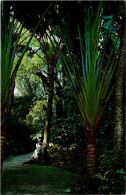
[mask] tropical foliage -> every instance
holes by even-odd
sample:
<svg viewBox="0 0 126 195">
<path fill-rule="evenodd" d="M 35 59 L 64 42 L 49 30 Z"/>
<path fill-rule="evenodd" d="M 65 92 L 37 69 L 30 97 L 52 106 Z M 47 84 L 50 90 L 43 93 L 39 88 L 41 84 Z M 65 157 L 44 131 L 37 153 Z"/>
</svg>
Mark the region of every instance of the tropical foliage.
<svg viewBox="0 0 126 195">
<path fill-rule="evenodd" d="M 41 23 L 45 14 L 47 13 L 48 9 L 53 5 L 51 3 L 47 9 L 47 10 L 45 10 L 44 14 L 39 20 L 36 26 L 33 31 L 30 35 L 30 37 L 27 42 L 16 63 L 15 68 L 13 65 L 14 60 L 16 55 L 18 55 L 21 45 L 20 38 L 26 33 L 24 32 L 23 31 L 23 26 L 24 22 L 19 24 L 15 19 L 14 14 L 15 13 L 10 11 L 10 7 L 9 6 L 9 10 L 7 10 L 8 5 L 4 2 L 2 2 L 2 26 L 1 49 L 2 53 L 1 62 L 2 79 L 1 80 L 1 92 L 2 90 L 1 99 L 2 115 L 1 126 L 2 132 L 1 137 L 2 135 L 1 143 L 2 157 L 2 161 L 3 163 L 4 155 L 4 147 L 6 140 L 6 134 L 5 130 L 7 127 L 7 122 L 8 116 L 10 112 L 11 105 L 13 101 L 15 82 L 15 80 L 18 69 L 26 51 L 28 48 L 29 44 L 33 37 L 35 33 L 35 32 Z M 9 11 L 8 15 L 7 16 L 6 12 Z"/>
<path fill-rule="evenodd" d="M 65 72 L 71 87 L 73 91 L 74 97 L 76 101 L 79 112 L 81 123 L 85 131 L 87 139 L 87 161 L 88 171 L 91 177 L 95 170 L 95 147 L 94 143 L 95 139 L 95 134 L 104 109 L 107 102 L 112 92 L 112 86 L 110 86 L 112 78 L 117 62 L 117 56 L 116 45 L 118 41 L 117 39 L 115 44 L 114 42 L 109 57 L 106 58 L 105 54 L 106 50 L 107 40 L 112 22 L 111 21 L 104 37 L 102 33 L 103 21 L 103 10 L 102 3 L 100 3 L 97 12 L 91 9 L 87 11 L 85 23 L 85 35 L 83 35 L 78 24 L 78 37 L 80 44 L 81 62 L 77 61 L 72 54 L 71 46 L 69 41 L 61 32 L 61 35 L 65 44 L 68 55 L 68 57 L 65 56 L 61 50 L 60 55 L 62 61 L 64 65 Z"/>
<path fill-rule="evenodd" d="M 90 134 L 94 133 L 96 129 L 102 114 L 104 107 L 108 100 L 112 91 L 112 87 L 109 91 L 110 84 L 117 62 L 117 52 L 112 60 L 112 54 L 117 51 L 115 49 L 115 45 L 114 45 L 110 55 L 106 62 L 105 55 L 106 45 L 108 35 L 110 27 L 109 26 L 105 36 L 102 35 L 102 24 L 103 20 L 102 15 L 103 15 L 102 11 L 103 11 L 101 6 L 96 14 L 93 10 L 88 10 L 85 27 L 85 36 L 83 36 L 78 25 L 78 37 L 80 41 L 81 65 L 81 75 L 79 69 L 80 69 L 79 65 L 74 63 L 72 54 L 71 53 L 70 43 L 65 40 L 65 44 L 67 49 L 69 61 L 69 63 L 61 51 L 61 57 L 64 64 L 65 71 L 74 94 L 78 107 L 83 127 L 89 130 Z M 103 67 L 105 61 L 107 66 Z M 100 50 L 98 49 L 100 45 Z"/>
<path fill-rule="evenodd" d="M 125 37 L 123 32 L 125 28 L 123 11 L 124 5 L 122 2 L 93 2 L 89 1 L 69 2 L 53 2 L 51 7 L 49 6 L 50 2 L 33 2 L 24 4 L 24 2 L 3 2 L 2 7 L 2 43 L 1 45 L 3 54 L 2 59 L 2 107 L 2 151 L 6 151 L 6 157 L 14 155 L 19 155 L 34 151 L 35 154 L 42 153 L 41 158 L 37 160 L 34 154 L 27 163 L 36 164 L 39 172 L 43 164 L 46 171 L 50 167 L 58 167 L 74 174 L 79 180 L 68 184 L 68 189 L 64 191 L 64 194 L 70 192 L 74 194 L 109 194 L 124 193 L 124 183 L 125 179 L 124 172 L 124 128 L 124 114 L 123 110 L 124 91 L 123 87 L 124 83 L 123 77 L 124 69 L 119 70 L 119 66 L 124 68 L 124 53 Z M 19 193 L 15 183 L 13 181 L 11 187 L 7 186 L 5 181 L 3 180 L 5 186 L 2 193 L 13 193 L 12 188 L 16 189 L 15 192 Z M 27 177 L 31 177 L 32 188 L 35 188 L 35 184 L 40 185 L 36 192 L 44 185 L 44 179 L 39 182 L 32 179 L 33 173 L 27 173 Z M 18 188 L 24 186 L 21 193 L 30 192 L 31 186 L 27 188 L 23 182 L 25 178 L 23 174 Z M 116 145 L 122 148 L 118 154 Z M 34 33 L 36 26 L 39 19 L 40 24 Z M 121 102 L 116 105 L 116 98 Z M 114 115 L 115 108 L 119 115 Z M 6 4 L 9 11 L 4 12 L 6 7 Z M 23 165 L 24 169 L 27 169 L 28 165 Z M 8 171 L 4 170 L 2 171 L 8 175 Z M 15 170 L 20 176 L 20 170 Z M 56 178 L 61 179 L 62 174 Z M 44 15 L 43 21 L 40 15 Z M 120 144 L 114 144 L 119 140 Z M 53 176 L 57 176 L 57 170 Z M 44 9 L 47 8 L 46 15 Z M 54 179 L 50 177 L 50 182 Z"/>
<path fill-rule="evenodd" d="M 24 23 L 20 24 L 16 21 L 15 20 L 14 16 L 12 14 L 12 21 L 11 18 L 8 20 L 7 21 L 6 14 L 6 10 L 4 5 L 2 1 L 2 34 L 1 43 L 2 57 L 1 61 L 2 67 L 1 66 L 2 76 L 1 86 L 2 96 L 2 108 L 3 106 L 7 100 L 10 93 L 12 91 L 13 94 L 13 90 L 11 88 L 9 92 L 9 89 L 10 87 L 15 81 L 16 74 L 20 64 L 28 47 L 30 42 L 32 39 L 34 35 L 36 30 L 42 21 L 43 19 L 43 17 L 41 18 L 33 32 L 30 36 L 30 37 L 24 48 L 24 49 L 19 57 L 15 66 L 14 68 L 13 65 L 13 64 L 16 53 L 18 48 L 20 44 L 20 38 L 22 37 L 23 29 L 23 24 Z M 13 36 L 17 37 L 15 41 L 13 43 Z M 12 33 L 14 32 L 15 34 Z M 8 33 L 9 31 L 9 35 Z"/>
</svg>

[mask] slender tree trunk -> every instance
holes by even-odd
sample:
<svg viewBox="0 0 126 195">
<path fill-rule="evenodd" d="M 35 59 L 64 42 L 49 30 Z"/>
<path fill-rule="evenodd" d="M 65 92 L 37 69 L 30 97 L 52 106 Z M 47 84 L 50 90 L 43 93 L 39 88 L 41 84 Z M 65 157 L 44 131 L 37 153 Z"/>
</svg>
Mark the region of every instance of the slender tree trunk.
<svg viewBox="0 0 126 195">
<path fill-rule="evenodd" d="M 6 101 L 4 105 L 2 105 L 1 116 L 1 171 L 2 169 L 2 168 L 5 156 L 5 152 L 6 138 L 6 132 L 8 120 L 8 116 L 10 112 L 12 103 L 13 102 L 14 94 L 15 83 L 13 79 L 12 82 L 10 86 L 8 91 L 8 95 Z"/>
<path fill-rule="evenodd" d="M 5 132 L 2 128 L 1 135 L 1 171 L 2 169 L 2 168 L 5 156 L 5 151 L 6 137 L 6 130 Z"/>
<path fill-rule="evenodd" d="M 56 105 L 56 112 L 57 122 L 58 128 L 60 128 L 61 120 L 58 119 L 60 119 L 63 112 L 62 109 L 62 99 L 59 97 L 60 98 Z"/>
<path fill-rule="evenodd" d="M 119 57 L 117 70 L 116 75 L 116 79 L 115 96 L 115 101 L 116 105 L 115 112 L 115 122 L 114 137 L 114 141 L 116 150 L 119 151 L 121 150 L 124 144 L 123 145 L 124 129 L 124 125 L 123 114 L 124 110 L 123 106 L 124 106 L 123 102 L 124 98 L 124 85 L 125 67 L 125 55 L 126 43 L 125 24 L 125 20 L 122 25 L 121 35 L 120 38 L 120 53 Z"/>
<path fill-rule="evenodd" d="M 95 140 L 95 133 L 93 134 L 89 133 L 86 129 L 85 131 L 86 137 L 87 138 L 86 145 L 86 152 L 87 168 L 87 172 L 88 178 L 89 180 L 93 180 L 94 175 L 96 171 L 96 155 Z"/>
<path fill-rule="evenodd" d="M 50 64 L 48 68 L 49 76 L 49 88 L 48 103 L 47 110 L 46 121 L 44 129 L 44 133 L 43 148 L 43 157 L 46 158 L 47 149 L 48 143 L 49 145 L 50 133 L 50 127 L 52 112 L 52 108 L 53 96 L 54 80 L 54 66 Z"/>
</svg>

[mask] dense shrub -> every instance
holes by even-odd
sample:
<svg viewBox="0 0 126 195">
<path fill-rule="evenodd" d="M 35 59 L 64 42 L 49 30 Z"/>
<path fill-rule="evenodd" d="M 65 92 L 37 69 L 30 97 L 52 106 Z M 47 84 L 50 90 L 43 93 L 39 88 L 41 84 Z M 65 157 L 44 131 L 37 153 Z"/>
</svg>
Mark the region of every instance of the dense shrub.
<svg viewBox="0 0 126 195">
<path fill-rule="evenodd" d="M 98 191 L 99 193 L 108 194 L 123 194 L 125 190 L 125 179 L 126 179 L 124 174 L 124 170 L 122 169 L 114 171 L 113 172 L 108 170 L 109 171 L 107 171 L 103 173 L 99 173 L 94 176 L 98 179 L 97 180 L 99 185 L 98 186 Z"/>
<path fill-rule="evenodd" d="M 79 122 L 79 120 L 76 113 L 72 113 L 70 114 L 72 115 L 67 118 L 63 118 L 59 119 L 60 121 L 60 128 L 55 121 L 52 123 L 51 134 L 51 141 L 56 143 L 64 147 L 69 147 L 74 143 L 80 143 L 80 144 L 84 142 L 84 132 Z"/>
<path fill-rule="evenodd" d="M 73 93 L 70 86 L 69 86 L 68 82 L 67 82 L 62 89 L 58 90 L 60 91 L 60 99 L 59 103 L 56 104 L 56 113 L 55 117 L 53 114 L 52 123 L 51 133 L 50 131 L 51 137 L 50 135 L 51 142 L 56 143 L 64 147 L 70 147 L 71 144 L 76 143 L 82 143 L 84 140 L 84 131 L 81 125 L 79 118 L 77 106 L 73 96 Z"/>
<path fill-rule="evenodd" d="M 87 186 L 87 181 L 86 183 L 84 179 L 82 180 L 76 181 L 71 187 L 71 194 L 87 194 L 88 191 Z"/>
<path fill-rule="evenodd" d="M 86 173 L 86 161 L 84 159 L 85 154 L 84 153 L 84 148 L 82 148 L 82 146 L 76 144 L 72 144 L 68 150 L 67 155 L 65 161 L 64 168 L 69 171 L 76 174 L 83 175 L 84 173 L 85 171 Z"/>
<path fill-rule="evenodd" d="M 65 148 L 57 144 L 53 144 L 55 145 L 50 146 L 47 151 L 48 151 L 48 155 L 49 163 L 51 166 L 55 166 L 60 167 L 71 172 L 76 174 L 83 175 L 86 169 L 86 164 L 84 158 L 84 154 L 83 156 L 81 152 L 82 148 L 76 144 L 72 144 L 70 148 Z"/>
<path fill-rule="evenodd" d="M 48 153 L 49 163 L 53 166 L 59 166 L 62 161 L 63 163 L 65 156 L 65 152 L 64 154 L 65 150 L 60 145 L 56 144 L 53 145 L 48 147 L 47 151 Z"/>
</svg>

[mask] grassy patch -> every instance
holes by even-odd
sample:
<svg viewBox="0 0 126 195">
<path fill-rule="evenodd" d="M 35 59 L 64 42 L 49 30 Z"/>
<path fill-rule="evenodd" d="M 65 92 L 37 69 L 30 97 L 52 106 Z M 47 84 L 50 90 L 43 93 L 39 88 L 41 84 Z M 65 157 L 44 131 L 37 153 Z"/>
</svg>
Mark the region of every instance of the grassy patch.
<svg viewBox="0 0 126 195">
<path fill-rule="evenodd" d="M 28 193 L 37 194 L 66 194 L 64 191 L 68 188 L 70 188 L 70 185 L 74 183 L 76 179 L 77 180 L 80 179 L 80 176 L 71 173 L 58 168 L 35 165 L 27 165 L 11 170 L 4 170 L 2 174 L 2 194 L 12 193 L 13 194 L 24 194 Z"/>
<path fill-rule="evenodd" d="M 9 161 L 13 158 L 17 156 L 12 155 L 14 156 L 10 156 L 5 159 L 7 161 Z"/>
</svg>

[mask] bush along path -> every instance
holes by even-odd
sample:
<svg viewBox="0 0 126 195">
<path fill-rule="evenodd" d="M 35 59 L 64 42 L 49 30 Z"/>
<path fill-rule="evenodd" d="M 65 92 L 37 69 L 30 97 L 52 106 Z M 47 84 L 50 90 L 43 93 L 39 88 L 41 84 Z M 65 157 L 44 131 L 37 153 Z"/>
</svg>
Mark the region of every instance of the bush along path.
<svg viewBox="0 0 126 195">
<path fill-rule="evenodd" d="M 71 193 L 70 192 L 70 187 L 76 180 L 81 179 L 81 176 L 74 174 L 55 167 L 51 167 L 36 165 L 22 164 L 25 162 L 29 161 L 31 158 L 32 153 L 28 153 L 30 154 L 21 155 L 5 161 L 3 166 L 3 170 L 1 179 L 2 185 L 2 194 L 14 194 L 12 195 L 19 194 L 30 194 L 28 195 L 37 194 L 35 195 L 44 194 L 61 194 L 59 195 Z"/>
</svg>

